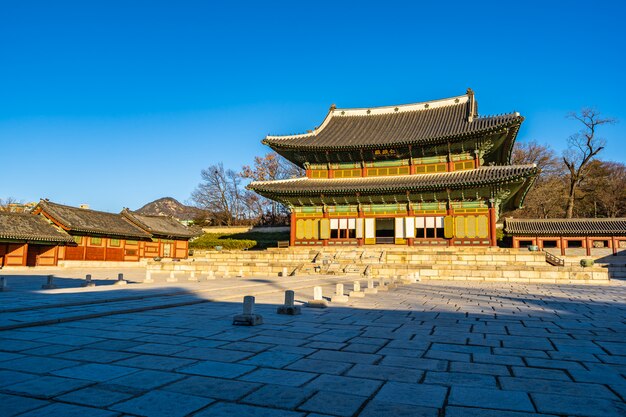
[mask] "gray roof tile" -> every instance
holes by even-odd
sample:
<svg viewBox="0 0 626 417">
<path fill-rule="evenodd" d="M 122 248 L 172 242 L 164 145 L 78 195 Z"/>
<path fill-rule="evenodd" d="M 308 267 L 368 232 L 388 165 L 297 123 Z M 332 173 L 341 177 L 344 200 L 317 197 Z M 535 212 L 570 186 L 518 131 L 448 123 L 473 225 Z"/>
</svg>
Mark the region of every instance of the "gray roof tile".
<svg viewBox="0 0 626 417">
<path fill-rule="evenodd" d="M 331 179 L 319 179 L 301 178 L 286 180 L 254 182 L 249 184 L 248 188 L 262 194 L 279 195 L 306 195 L 323 193 L 328 194 L 341 194 L 361 192 L 383 192 L 406 191 L 439 190 L 447 188 L 453 189 L 514 181 L 535 175 L 537 171 L 536 165 L 511 165 L 509 166 L 488 166 L 470 170 L 431 174 L 376 177 L 366 177 Z"/>
<path fill-rule="evenodd" d="M 65 232 L 58 229 L 42 217 L 28 213 L 18 213 L 0 212 L 0 240 L 35 241 L 39 242 L 62 243 L 74 243 L 73 238 Z"/>
<path fill-rule="evenodd" d="M 506 233 L 514 235 L 549 236 L 559 236 L 576 235 L 580 236 L 617 235 L 626 235 L 626 218 L 601 218 L 555 219 L 522 219 L 506 218 L 504 222 L 504 229 Z"/>
<path fill-rule="evenodd" d="M 176 238 L 181 238 L 188 239 L 197 235 L 196 233 L 173 218 L 169 216 L 151 215 L 143 215 L 124 209 L 121 214 L 129 221 L 146 231 L 157 237 Z"/>
<path fill-rule="evenodd" d="M 138 227 L 125 220 L 123 216 L 119 214 L 99 211 L 68 206 L 55 203 L 42 199 L 35 209 L 35 213 L 40 209 L 50 217 L 63 226 L 71 232 L 87 233 L 140 239 L 151 237 L 150 233 L 146 232 Z"/>
<path fill-rule="evenodd" d="M 427 102 L 409 105 L 373 108 L 369 110 L 361 109 L 331 109 L 324 122 L 319 128 L 306 134 L 286 136 L 267 136 L 262 142 L 277 149 L 330 150 L 339 150 L 413 144 L 424 144 L 445 139 L 462 138 L 520 125 L 524 118 L 517 113 L 491 116 L 467 118 L 473 108 L 473 93 L 470 98 L 463 96 L 435 101 L 429 107 Z"/>
</svg>

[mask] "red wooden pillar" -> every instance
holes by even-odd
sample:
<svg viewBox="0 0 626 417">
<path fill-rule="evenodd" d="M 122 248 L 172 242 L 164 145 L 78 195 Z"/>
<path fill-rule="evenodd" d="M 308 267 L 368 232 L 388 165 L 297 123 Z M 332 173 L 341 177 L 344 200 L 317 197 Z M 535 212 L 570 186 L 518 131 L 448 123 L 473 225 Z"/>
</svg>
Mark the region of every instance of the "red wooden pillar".
<svg viewBox="0 0 626 417">
<path fill-rule="evenodd" d="M 493 203 L 492 203 L 488 210 L 489 214 L 490 228 L 490 246 L 496 247 L 497 245 L 496 230 L 496 216 L 495 207 L 493 207 Z"/>
<path fill-rule="evenodd" d="M 617 255 L 617 245 L 618 247 L 617 241 L 614 235 L 613 237 L 612 235 L 611 239 L 611 243 L 613 254 L 613 255 Z"/>
<path fill-rule="evenodd" d="M 565 256 L 565 242 L 562 236 L 560 236 L 559 239 L 559 243 L 561 251 L 561 256 Z"/>
<path fill-rule="evenodd" d="M 584 244 L 585 244 L 586 252 L 586 256 L 590 256 L 591 254 L 591 250 L 589 237 L 585 237 Z"/>
<path fill-rule="evenodd" d="M 28 243 L 25 243 L 23 247 L 23 251 L 22 266 L 26 266 L 28 257 L 29 245 Z"/>
<path fill-rule="evenodd" d="M 293 210 L 290 214 L 290 246 L 295 246 L 296 225 L 296 216 Z"/>
</svg>

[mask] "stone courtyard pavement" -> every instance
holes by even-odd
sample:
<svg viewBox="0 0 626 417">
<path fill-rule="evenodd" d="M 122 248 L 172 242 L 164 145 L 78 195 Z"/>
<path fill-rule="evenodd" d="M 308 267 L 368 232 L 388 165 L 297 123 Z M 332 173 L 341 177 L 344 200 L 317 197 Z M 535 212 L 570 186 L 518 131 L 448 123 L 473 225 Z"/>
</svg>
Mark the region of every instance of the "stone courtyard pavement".
<svg viewBox="0 0 626 417">
<path fill-rule="evenodd" d="M 91 318 L 75 317 L 72 321 L 0 331 L 0 416 L 222 416 L 287 417 L 356 416 L 509 417 L 548 416 L 626 416 L 626 285 L 622 282 L 599 286 L 543 286 L 436 282 L 411 284 L 339 305 L 331 303 L 329 309 L 302 308 L 302 316 L 284 316 L 275 314 L 287 281 L 278 286 L 271 278 L 256 283 L 276 288 L 258 292 L 256 312 L 263 315 L 265 324 L 254 327 L 233 327 L 231 318 L 241 312 L 241 297 L 254 288 L 246 283 L 231 281 L 224 291 L 234 299 L 208 302 L 200 293 L 187 289 L 184 304 L 157 309 L 141 309 L 143 303 L 157 303 L 165 286 L 146 291 L 156 296 L 125 300 L 136 308 L 135 312 L 107 310 L 107 315 Z M 28 292 L 2 293 L 3 309 L 23 313 L 10 298 L 27 302 Z M 90 308 L 88 302 L 105 303 L 101 295 L 93 299 L 83 294 L 87 303 L 74 303 L 77 311 Z M 296 300 L 305 301 L 313 280 L 296 293 Z M 36 311 L 47 312 L 46 301 L 29 305 Z M 46 300 L 41 293 L 32 299 Z M 77 299 L 62 298 L 67 304 Z"/>
</svg>

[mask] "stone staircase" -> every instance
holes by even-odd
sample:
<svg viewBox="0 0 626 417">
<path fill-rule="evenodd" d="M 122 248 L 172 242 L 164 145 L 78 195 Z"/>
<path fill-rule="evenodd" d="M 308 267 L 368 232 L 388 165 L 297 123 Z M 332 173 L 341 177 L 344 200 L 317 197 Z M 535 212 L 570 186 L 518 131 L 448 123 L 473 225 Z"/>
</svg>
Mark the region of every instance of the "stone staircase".
<svg viewBox="0 0 626 417">
<path fill-rule="evenodd" d="M 547 263 L 545 253 L 514 249 L 485 247 L 475 248 L 448 247 L 444 248 L 401 247 L 330 248 L 307 249 L 303 248 L 273 249 L 262 251 L 230 251 L 208 252 L 200 256 L 179 262 L 153 261 L 148 262 L 148 270 L 153 272 L 186 271 L 206 272 L 211 271 L 217 276 L 257 276 L 282 274 L 283 268 L 287 268 L 287 275 L 338 275 L 382 277 L 405 277 L 416 272 L 424 280 L 484 281 L 500 282 L 547 283 L 598 283 L 607 282 L 609 278 L 608 269 L 602 265 L 584 268 L 579 265 L 567 263 L 563 266 L 553 266 Z"/>
</svg>

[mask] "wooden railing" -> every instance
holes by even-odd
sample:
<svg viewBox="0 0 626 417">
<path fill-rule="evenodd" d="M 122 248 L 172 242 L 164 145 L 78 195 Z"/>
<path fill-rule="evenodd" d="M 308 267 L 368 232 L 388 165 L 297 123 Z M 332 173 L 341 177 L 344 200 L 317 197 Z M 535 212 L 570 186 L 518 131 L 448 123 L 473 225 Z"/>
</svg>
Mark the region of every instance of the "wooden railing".
<svg viewBox="0 0 626 417">
<path fill-rule="evenodd" d="M 558 257 L 546 251 L 544 251 L 545 255 L 545 258 L 546 262 L 554 266 L 563 266 L 566 264 L 565 263 L 564 259 Z"/>
</svg>

